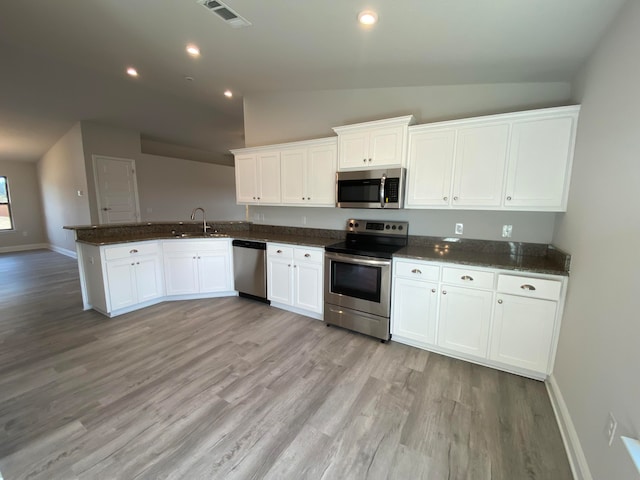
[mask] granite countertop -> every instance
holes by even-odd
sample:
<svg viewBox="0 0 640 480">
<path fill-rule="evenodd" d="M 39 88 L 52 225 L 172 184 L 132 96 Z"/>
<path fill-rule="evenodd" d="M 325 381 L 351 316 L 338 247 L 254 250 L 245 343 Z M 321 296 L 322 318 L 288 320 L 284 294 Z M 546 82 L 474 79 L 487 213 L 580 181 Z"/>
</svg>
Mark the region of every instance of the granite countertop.
<svg viewBox="0 0 640 480">
<path fill-rule="evenodd" d="M 472 266 L 486 267 L 534 273 L 569 276 L 568 261 L 560 256 L 547 254 L 537 255 L 527 255 L 515 253 L 477 251 L 454 248 L 437 248 L 433 246 L 408 246 L 395 253 L 393 258 L 402 258 L 449 263 Z"/>
<path fill-rule="evenodd" d="M 97 246 L 152 240 L 173 240 L 219 238 L 229 238 L 243 240 L 270 242 L 321 248 L 344 239 L 345 230 L 337 230 L 261 225 L 235 221 L 221 222 L 207 222 L 211 229 L 207 235 L 202 234 L 202 222 L 156 222 L 111 226 L 87 226 L 65 227 L 76 231 L 76 241 Z M 409 236 L 409 245 L 394 254 L 394 258 L 403 258 L 510 270 L 533 273 L 560 275 L 569 275 L 571 256 L 551 245 L 527 243 L 418 236 Z M 179 235 L 185 232 L 186 238 Z"/>
</svg>

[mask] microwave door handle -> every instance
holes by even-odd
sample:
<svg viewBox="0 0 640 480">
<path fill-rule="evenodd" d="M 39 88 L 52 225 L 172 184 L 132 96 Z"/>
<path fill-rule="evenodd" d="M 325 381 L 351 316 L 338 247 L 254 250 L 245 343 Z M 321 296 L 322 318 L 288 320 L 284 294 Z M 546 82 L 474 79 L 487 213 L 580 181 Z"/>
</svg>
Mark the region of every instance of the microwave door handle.
<svg viewBox="0 0 640 480">
<path fill-rule="evenodd" d="M 384 202 L 385 186 L 386 178 L 386 174 L 383 174 L 381 178 L 380 184 L 379 195 L 380 204 L 380 208 L 384 208 L 385 204 Z"/>
</svg>

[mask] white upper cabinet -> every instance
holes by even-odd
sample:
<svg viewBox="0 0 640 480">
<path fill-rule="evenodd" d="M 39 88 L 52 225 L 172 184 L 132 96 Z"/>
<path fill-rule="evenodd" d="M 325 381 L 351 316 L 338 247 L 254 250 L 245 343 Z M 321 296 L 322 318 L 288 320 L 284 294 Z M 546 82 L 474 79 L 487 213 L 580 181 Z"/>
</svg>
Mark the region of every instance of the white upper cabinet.
<svg viewBox="0 0 640 480">
<path fill-rule="evenodd" d="M 407 195 L 405 204 L 406 208 L 449 208 L 495 210 L 564 211 L 566 207 L 579 106 L 571 106 L 529 111 L 421 125 L 409 128 L 409 148 L 407 168 Z"/>
<path fill-rule="evenodd" d="M 501 203 L 505 164 L 506 160 L 509 124 L 501 124 L 463 128 L 458 131 L 455 160 L 452 203 L 452 207 L 499 207 Z"/>
<path fill-rule="evenodd" d="M 235 150 L 231 151 L 235 156 L 236 188 L 237 204 L 257 204 L 303 206 L 335 206 L 335 179 L 337 152 L 337 138 L 331 138 Z"/>
<path fill-rule="evenodd" d="M 409 170 L 411 174 L 408 178 L 408 188 L 407 205 L 418 207 L 445 207 L 450 204 L 451 184 L 455 149 L 456 129 L 436 129 L 424 131 L 409 131 Z"/>
<path fill-rule="evenodd" d="M 578 107 L 564 109 L 553 115 L 541 115 L 534 118 L 515 121 L 512 126 L 504 204 L 505 208 L 514 209 L 526 209 L 533 207 L 539 210 L 561 211 L 566 210 L 575 135 L 578 113 Z"/>
<path fill-rule="evenodd" d="M 237 203 L 262 204 L 276 204 L 280 203 L 281 192 L 280 189 L 280 152 L 276 150 L 267 150 L 263 151 L 237 155 L 235 156 L 236 194 Z"/>
<path fill-rule="evenodd" d="M 408 126 L 415 122 L 414 117 L 412 115 L 333 128 L 338 135 L 338 170 L 359 170 L 382 167 L 399 167 L 405 165 L 407 136 Z"/>
<path fill-rule="evenodd" d="M 283 149 L 281 153 L 282 203 L 287 204 L 305 206 L 335 206 L 335 180 L 337 149 L 337 141 L 334 137 L 320 141 L 308 142 L 299 142 L 297 148 Z"/>
</svg>

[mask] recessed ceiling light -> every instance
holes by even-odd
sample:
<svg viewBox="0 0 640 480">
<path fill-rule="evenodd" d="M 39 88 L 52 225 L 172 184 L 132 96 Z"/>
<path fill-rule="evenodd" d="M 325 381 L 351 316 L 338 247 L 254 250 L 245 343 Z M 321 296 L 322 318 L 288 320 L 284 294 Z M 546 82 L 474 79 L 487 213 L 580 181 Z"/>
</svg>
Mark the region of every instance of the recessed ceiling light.
<svg viewBox="0 0 640 480">
<path fill-rule="evenodd" d="M 193 57 L 199 57 L 200 55 L 200 50 L 196 45 L 190 44 L 191 45 L 187 45 L 186 50 L 189 55 Z"/>
<path fill-rule="evenodd" d="M 128 67 L 126 71 L 127 74 L 133 77 L 138 77 L 138 73 L 136 69 L 132 67 Z"/>
<path fill-rule="evenodd" d="M 225 90 L 224 95 L 228 98 L 232 98 L 233 94 L 230 90 Z"/>
<path fill-rule="evenodd" d="M 361 24 L 366 25 L 372 25 L 376 23 L 378 19 L 378 14 L 372 11 L 363 11 L 358 14 L 358 20 Z"/>
</svg>

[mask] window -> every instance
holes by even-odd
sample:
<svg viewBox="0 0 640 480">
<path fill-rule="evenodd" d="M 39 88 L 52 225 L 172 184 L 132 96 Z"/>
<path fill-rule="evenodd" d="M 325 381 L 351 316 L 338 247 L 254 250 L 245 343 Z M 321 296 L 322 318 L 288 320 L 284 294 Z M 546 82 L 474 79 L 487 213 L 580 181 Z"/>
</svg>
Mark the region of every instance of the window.
<svg viewBox="0 0 640 480">
<path fill-rule="evenodd" d="M 9 190 L 7 177 L 3 176 L 0 176 L 0 231 L 13 229 L 13 223 L 11 215 L 11 211 L 9 197 Z"/>
</svg>

